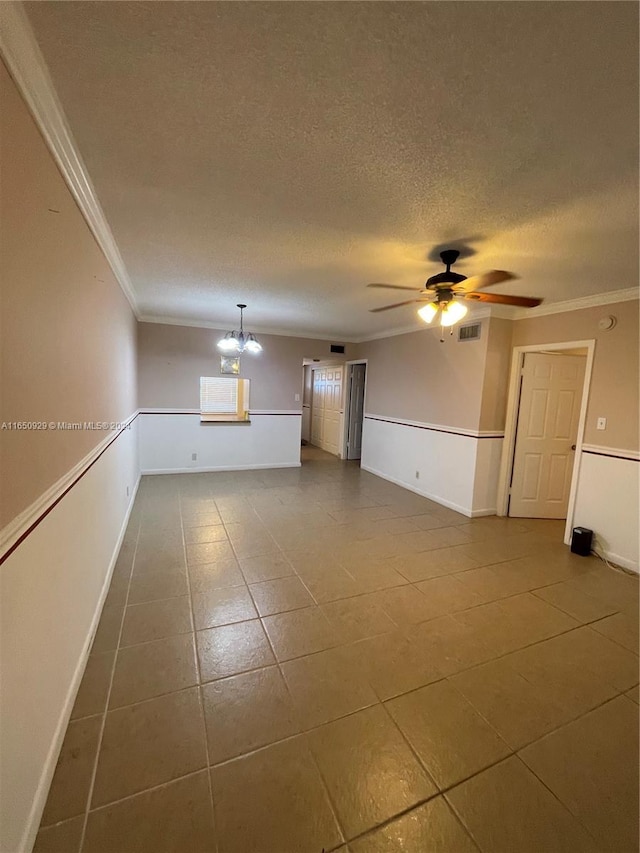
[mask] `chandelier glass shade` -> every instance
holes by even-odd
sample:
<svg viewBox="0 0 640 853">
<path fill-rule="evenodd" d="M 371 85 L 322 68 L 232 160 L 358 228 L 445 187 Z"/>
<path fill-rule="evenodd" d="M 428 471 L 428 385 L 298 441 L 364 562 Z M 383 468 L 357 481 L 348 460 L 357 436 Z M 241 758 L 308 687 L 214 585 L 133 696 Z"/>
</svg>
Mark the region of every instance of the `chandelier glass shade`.
<svg viewBox="0 0 640 853">
<path fill-rule="evenodd" d="M 243 310 L 247 307 L 244 303 L 236 305 L 240 310 L 241 315 L 240 320 L 240 329 L 227 332 L 217 345 L 220 350 L 226 353 L 233 354 L 240 354 L 246 351 L 253 354 L 257 354 L 262 351 L 262 346 L 253 333 L 245 333 L 243 327 Z"/>
</svg>

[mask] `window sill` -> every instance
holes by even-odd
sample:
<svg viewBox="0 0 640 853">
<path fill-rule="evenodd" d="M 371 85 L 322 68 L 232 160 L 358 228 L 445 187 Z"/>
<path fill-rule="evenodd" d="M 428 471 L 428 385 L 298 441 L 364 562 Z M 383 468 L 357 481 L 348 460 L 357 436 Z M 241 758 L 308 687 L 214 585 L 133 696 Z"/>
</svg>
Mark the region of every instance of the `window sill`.
<svg viewBox="0 0 640 853">
<path fill-rule="evenodd" d="M 224 415 L 220 414 L 216 415 L 209 415 L 201 414 L 200 424 L 225 424 L 250 425 L 252 421 L 247 417 L 242 417 L 235 415 Z"/>
</svg>

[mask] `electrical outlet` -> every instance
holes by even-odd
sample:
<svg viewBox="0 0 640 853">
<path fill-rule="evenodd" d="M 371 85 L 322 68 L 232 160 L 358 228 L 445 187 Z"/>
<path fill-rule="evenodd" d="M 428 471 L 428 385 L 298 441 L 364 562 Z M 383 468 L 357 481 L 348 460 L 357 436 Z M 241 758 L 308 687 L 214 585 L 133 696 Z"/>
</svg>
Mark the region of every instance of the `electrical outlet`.
<svg viewBox="0 0 640 853">
<path fill-rule="evenodd" d="M 197 453 L 192 453 L 191 459 L 193 460 L 191 461 L 197 461 Z"/>
<path fill-rule="evenodd" d="M 415 474 L 415 478 L 419 480 L 420 474 L 419 470 L 416 470 Z"/>
<path fill-rule="evenodd" d="M 605 430 L 606 428 L 607 419 L 604 417 L 599 417 L 597 420 L 597 430 Z"/>
</svg>

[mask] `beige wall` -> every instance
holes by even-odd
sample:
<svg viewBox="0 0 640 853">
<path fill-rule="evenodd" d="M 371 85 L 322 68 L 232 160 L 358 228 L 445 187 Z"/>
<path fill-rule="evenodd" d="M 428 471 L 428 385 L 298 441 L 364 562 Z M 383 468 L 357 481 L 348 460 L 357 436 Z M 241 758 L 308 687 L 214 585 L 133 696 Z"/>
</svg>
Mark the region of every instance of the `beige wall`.
<svg viewBox="0 0 640 853">
<path fill-rule="evenodd" d="M 359 344 L 356 357 L 368 358 L 366 401 L 366 413 L 466 429 L 478 429 L 480 417 L 489 321 L 484 318 L 481 338 L 477 341 L 458 342 L 456 328 L 452 336 L 446 330 L 443 343 L 440 342 L 440 326 L 414 332 Z"/>
<path fill-rule="evenodd" d="M 628 450 L 638 450 L 639 371 L 638 367 L 639 305 L 637 300 L 517 321 L 514 324 L 512 346 L 520 346 L 577 340 L 595 340 L 596 344 L 584 439 L 586 443 Z M 617 325 L 611 331 L 599 331 L 598 320 L 611 314 L 617 318 Z M 596 429 L 597 417 L 607 417 L 607 428 L 603 432 Z"/>
<path fill-rule="evenodd" d="M 487 345 L 480 417 L 480 430 L 503 430 L 505 425 L 506 406 L 507 400 L 512 348 L 513 321 L 495 318 L 490 318 L 487 322 Z"/>
<path fill-rule="evenodd" d="M 135 411 L 135 317 L 73 199 L 4 65 L 0 63 L 2 205 L 0 215 L 0 235 L 2 251 L 1 322 L 1 422 L 71 422 L 123 420 Z M 1 502 L 0 528 L 24 510 L 99 443 L 106 433 L 95 431 L 0 431 Z"/>
<path fill-rule="evenodd" d="M 138 328 L 138 372 L 139 404 L 141 408 L 199 408 L 199 376 L 220 376 L 220 353 L 215 346 L 225 331 L 191 327 L 146 323 L 139 323 Z M 303 379 L 302 363 L 304 358 L 330 358 L 330 342 L 292 337 L 258 334 L 264 350 L 258 355 L 247 354 L 241 357 L 241 377 L 251 380 L 250 403 L 251 409 L 268 410 L 298 410 L 302 408 Z M 295 400 L 295 394 L 301 395 L 299 400 Z"/>
<path fill-rule="evenodd" d="M 509 378 L 513 347 L 578 340 L 596 340 L 596 345 L 585 435 L 586 443 L 631 450 L 638 449 L 638 418 L 639 404 L 638 301 L 622 303 L 514 321 L 494 318 L 483 319 L 481 341 L 460 343 L 446 333 L 444 343 L 440 343 L 438 328 L 358 344 L 355 357 L 367 357 L 369 361 L 366 408 L 369 413 L 456 427 L 489 431 L 504 429 Z M 598 320 L 610 314 L 618 319 L 612 331 L 599 331 Z M 596 431 L 596 421 L 599 416 L 607 417 L 607 430 Z"/>
</svg>

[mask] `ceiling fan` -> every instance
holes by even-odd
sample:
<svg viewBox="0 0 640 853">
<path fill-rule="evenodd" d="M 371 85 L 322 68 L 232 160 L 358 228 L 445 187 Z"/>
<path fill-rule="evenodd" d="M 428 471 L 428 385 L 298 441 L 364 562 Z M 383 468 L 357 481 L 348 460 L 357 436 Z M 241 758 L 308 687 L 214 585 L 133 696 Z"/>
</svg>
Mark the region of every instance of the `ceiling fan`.
<svg viewBox="0 0 640 853">
<path fill-rule="evenodd" d="M 481 275 L 468 278 L 451 270 L 460 253 L 455 249 L 446 249 L 439 254 L 446 270 L 430 277 L 422 289 L 381 283 L 371 283 L 367 287 L 412 291 L 419 295 L 412 299 L 369 310 L 373 313 L 384 311 L 414 303 L 428 303 L 417 312 L 425 322 L 430 323 L 439 313 L 441 326 L 451 326 L 463 318 L 468 310 L 461 300 L 466 300 L 523 307 L 534 307 L 542 303 L 542 299 L 481 292 L 484 288 L 516 278 L 515 274 L 499 270 L 494 270 Z"/>
</svg>

